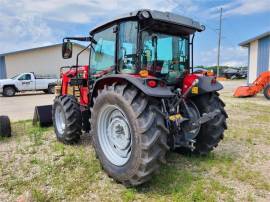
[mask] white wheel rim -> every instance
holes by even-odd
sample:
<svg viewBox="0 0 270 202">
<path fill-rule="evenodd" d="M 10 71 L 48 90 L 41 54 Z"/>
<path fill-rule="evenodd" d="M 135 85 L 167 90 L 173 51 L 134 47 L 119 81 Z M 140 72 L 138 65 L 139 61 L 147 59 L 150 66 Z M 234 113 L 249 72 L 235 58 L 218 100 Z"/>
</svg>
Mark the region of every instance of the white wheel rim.
<svg viewBox="0 0 270 202">
<path fill-rule="evenodd" d="M 132 140 L 130 126 L 128 120 L 126 116 L 121 109 L 116 106 L 112 105 L 106 105 L 100 110 L 98 119 L 97 132 L 99 142 L 102 150 L 108 160 L 113 164 L 117 166 L 122 166 L 127 163 L 130 158 L 131 152 Z"/>
<path fill-rule="evenodd" d="M 6 91 L 8 96 L 14 95 L 13 94 L 13 90 L 10 88 L 9 87 L 7 91 Z"/>
<path fill-rule="evenodd" d="M 57 130 L 61 136 L 64 132 L 65 128 L 65 118 L 64 111 L 63 111 L 61 106 L 59 105 L 57 105 L 55 111 L 55 121 Z"/>
</svg>

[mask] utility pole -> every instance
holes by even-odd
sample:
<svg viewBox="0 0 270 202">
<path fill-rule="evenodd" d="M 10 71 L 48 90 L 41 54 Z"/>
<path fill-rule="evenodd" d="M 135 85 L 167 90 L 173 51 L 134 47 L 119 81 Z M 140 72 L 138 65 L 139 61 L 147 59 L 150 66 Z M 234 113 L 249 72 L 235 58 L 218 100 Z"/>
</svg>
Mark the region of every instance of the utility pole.
<svg viewBox="0 0 270 202">
<path fill-rule="evenodd" d="M 217 77 L 219 77 L 220 71 L 220 54 L 221 38 L 221 34 L 222 18 L 222 7 L 220 10 L 220 14 L 219 29 L 218 43 L 218 47 L 217 60 Z"/>
</svg>

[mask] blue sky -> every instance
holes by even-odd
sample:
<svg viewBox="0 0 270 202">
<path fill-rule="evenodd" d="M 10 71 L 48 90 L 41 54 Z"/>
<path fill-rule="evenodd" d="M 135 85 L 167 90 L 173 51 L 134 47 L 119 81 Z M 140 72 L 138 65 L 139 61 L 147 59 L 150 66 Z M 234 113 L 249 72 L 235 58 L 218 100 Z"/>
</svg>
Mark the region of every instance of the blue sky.
<svg viewBox="0 0 270 202">
<path fill-rule="evenodd" d="M 219 10 L 221 6 L 224 10 L 222 30 L 223 28 L 221 47 L 221 65 L 234 65 L 238 66 L 247 64 L 247 50 L 238 46 L 240 42 L 257 35 L 270 30 L 270 0 L 199 0 L 158 0 L 152 1 L 138 0 L 134 1 L 122 0 L 105 0 L 101 1 L 93 0 L 19 0 L 15 1 L 5 0 L 0 0 L 0 53 L 24 49 L 56 43 L 61 43 L 63 37 L 68 36 L 79 36 L 88 34 L 89 30 L 107 20 L 122 13 L 142 8 L 146 8 L 172 12 L 187 16 L 199 21 L 207 27 L 203 33 L 196 33 L 194 63 L 196 65 L 215 65 L 217 56 L 217 31 L 219 20 Z"/>
</svg>

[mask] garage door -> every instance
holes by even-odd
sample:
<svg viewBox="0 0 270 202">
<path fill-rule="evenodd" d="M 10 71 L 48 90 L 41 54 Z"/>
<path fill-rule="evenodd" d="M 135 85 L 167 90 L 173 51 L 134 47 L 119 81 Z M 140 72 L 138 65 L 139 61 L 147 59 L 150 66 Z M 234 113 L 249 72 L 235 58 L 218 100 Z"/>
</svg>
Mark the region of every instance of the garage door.
<svg viewBox="0 0 270 202">
<path fill-rule="evenodd" d="M 257 75 L 258 75 L 262 72 L 270 70 L 269 69 L 269 57 L 270 41 L 270 37 L 266 37 L 259 40 L 258 53 L 258 68 Z"/>
<path fill-rule="evenodd" d="M 5 79 L 6 77 L 6 70 L 5 61 L 5 57 L 4 56 L 0 56 L 0 79 Z"/>
</svg>

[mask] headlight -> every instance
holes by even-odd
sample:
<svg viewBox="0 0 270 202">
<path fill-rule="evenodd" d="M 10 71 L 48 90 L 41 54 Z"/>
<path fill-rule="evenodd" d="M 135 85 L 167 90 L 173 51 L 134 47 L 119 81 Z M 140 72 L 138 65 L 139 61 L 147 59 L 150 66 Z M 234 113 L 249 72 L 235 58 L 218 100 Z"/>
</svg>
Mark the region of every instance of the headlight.
<svg viewBox="0 0 270 202">
<path fill-rule="evenodd" d="M 139 18 L 142 19 L 147 19 L 151 17 L 151 15 L 149 11 L 145 10 L 141 11 L 139 14 Z"/>
<path fill-rule="evenodd" d="M 142 11 L 141 15 L 143 16 L 141 17 L 148 18 L 150 17 L 150 13 L 147 11 Z"/>
</svg>

